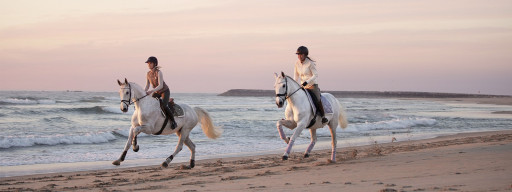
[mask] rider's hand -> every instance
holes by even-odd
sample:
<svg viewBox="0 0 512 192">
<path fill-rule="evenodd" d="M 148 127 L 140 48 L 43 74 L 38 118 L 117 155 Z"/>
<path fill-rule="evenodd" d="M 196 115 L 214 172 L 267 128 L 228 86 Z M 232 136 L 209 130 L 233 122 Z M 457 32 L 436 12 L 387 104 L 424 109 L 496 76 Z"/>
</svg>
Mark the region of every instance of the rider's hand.
<svg viewBox="0 0 512 192">
<path fill-rule="evenodd" d="M 146 95 L 150 95 L 152 93 L 150 91 L 146 91 Z"/>
<path fill-rule="evenodd" d="M 161 96 L 161 95 L 155 92 L 152 94 L 152 97 L 156 98 L 160 98 Z"/>
<path fill-rule="evenodd" d="M 306 86 L 308 83 L 307 82 L 303 82 L 302 85 L 302 86 Z"/>
</svg>

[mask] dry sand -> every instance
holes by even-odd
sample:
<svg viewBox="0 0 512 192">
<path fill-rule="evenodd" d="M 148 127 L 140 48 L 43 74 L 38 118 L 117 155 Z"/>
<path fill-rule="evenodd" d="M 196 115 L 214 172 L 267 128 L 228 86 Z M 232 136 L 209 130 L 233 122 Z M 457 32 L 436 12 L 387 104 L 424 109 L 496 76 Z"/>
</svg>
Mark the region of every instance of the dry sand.
<svg viewBox="0 0 512 192">
<path fill-rule="evenodd" d="M 288 161 L 282 161 L 279 154 L 259 156 L 197 161 L 195 169 L 188 169 L 182 164 L 171 164 L 170 168 L 163 169 L 158 166 L 127 168 L 118 167 L 106 170 L 36 175 L 0 178 L 0 191 L 91 191 L 145 191 L 149 190 L 164 191 L 512 191 L 512 131 L 501 131 L 499 132 L 468 133 L 425 140 L 403 142 L 339 149 L 337 163 L 329 163 L 325 160 L 331 155 L 329 150 L 313 151 L 310 158 L 302 158 L 300 153 L 294 153 Z"/>
<path fill-rule="evenodd" d="M 0 191 L 200 191 L 512 191 L 512 131 L 468 133 L 417 141 L 395 142 L 391 143 L 338 149 L 336 163 L 328 163 L 327 160 L 330 156 L 330 150 L 313 150 L 309 158 L 303 158 L 301 153 L 293 153 L 288 161 L 282 161 L 279 154 L 233 158 L 203 160 L 196 162 L 196 167 L 188 170 L 185 163 L 172 163 L 170 168 L 162 168 L 158 165 L 132 168 L 115 167 L 105 170 L 46 174 L 0 178 Z"/>
</svg>

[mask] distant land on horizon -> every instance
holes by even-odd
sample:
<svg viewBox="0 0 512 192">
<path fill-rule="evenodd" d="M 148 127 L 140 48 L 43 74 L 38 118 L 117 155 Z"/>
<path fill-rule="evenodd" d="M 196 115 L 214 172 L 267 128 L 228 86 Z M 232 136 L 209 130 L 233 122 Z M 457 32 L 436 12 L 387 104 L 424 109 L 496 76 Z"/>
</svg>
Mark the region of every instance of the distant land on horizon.
<svg viewBox="0 0 512 192">
<path fill-rule="evenodd" d="M 499 95 L 477 94 L 450 93 L 424 92 L 395 91 L 394 91 L 321 91 L 327 93 L 332 93 L 335 97 L 344 98 L 484 98 L 507 97 L 512 97 L 508 95 Z M 219 94 L 219 96 L 223 96 L 258 97 L 275 97 L 275 90 L 244 89 L 231 89 L 223 93 Z"/>
</svg>

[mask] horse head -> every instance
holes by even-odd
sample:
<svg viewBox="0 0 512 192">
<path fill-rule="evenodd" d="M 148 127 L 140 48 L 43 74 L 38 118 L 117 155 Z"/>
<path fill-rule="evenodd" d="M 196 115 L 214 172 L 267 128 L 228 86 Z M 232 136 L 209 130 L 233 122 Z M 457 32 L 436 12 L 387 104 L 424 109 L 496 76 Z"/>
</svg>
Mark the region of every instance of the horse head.
<svg viewBox="0 0 512 192">
<path fill-rule="evenodd" d="M 131 87 L 126 78 L 125 79 L 124 83 L 123 83 L 118 80 L 117 81 L 120 86 L 121 86 L 119 92 L 121 100 L 120 106 L 120 110 L 125 113 L 127 112 L 129 107 L 132 95 L 131 92 Z"/>
<path fill-rule="evenodd" d="M 279 108 L 283 107 L 285 100 L 286 102 L 288 90 L 286 74 L 285 76 L 284 72 L 280 72 L 282 73 L 279 75 L 276 73 L 274 73 L 276 78 L 274 88 L 275 88 L 276 98 L 276 104 L 278 107 Z"/>
</svg>

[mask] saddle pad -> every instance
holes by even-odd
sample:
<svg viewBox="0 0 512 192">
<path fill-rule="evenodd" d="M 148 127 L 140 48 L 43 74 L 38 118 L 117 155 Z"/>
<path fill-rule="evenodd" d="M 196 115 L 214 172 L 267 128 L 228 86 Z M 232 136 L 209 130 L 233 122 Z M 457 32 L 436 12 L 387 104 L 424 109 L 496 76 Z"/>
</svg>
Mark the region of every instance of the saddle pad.
<svg viewBox="0 0 512 192">
<path fill-rule="evenodd" d="M 326 114 L 333 113 L 332 106 L 328 99 L 327 98 L 323 96 L 321 96 L 322 103 L 324 108 L 324 111 Z"/>
<path fill-rule="evenodd" d="M 173 114 L 173 116 L 175 116 L 179 117 L 184 115 L 184 111 L 183 111 L 182 107 L 177 104 L 173 104 L 175 105 L 172 105 L 172 109 L 171 110 Z M 171 105 L 170 103 L 169 105 Z"/>
<path fill-rule="evenodd" d="M 331 103 L 327 99 L 327 98 L 322 95 L 321 94 L 322 106 L 323 104 L 325 114 L 332 114 L 333 112 Z M 316 107 L 312 99 L 312 97 L 308 90 L 307 92 L 306 90 L 306 94 L 308 98 L 308 99 L 313 110 L 313 113 L 316 113 Z"/>
</svg>

